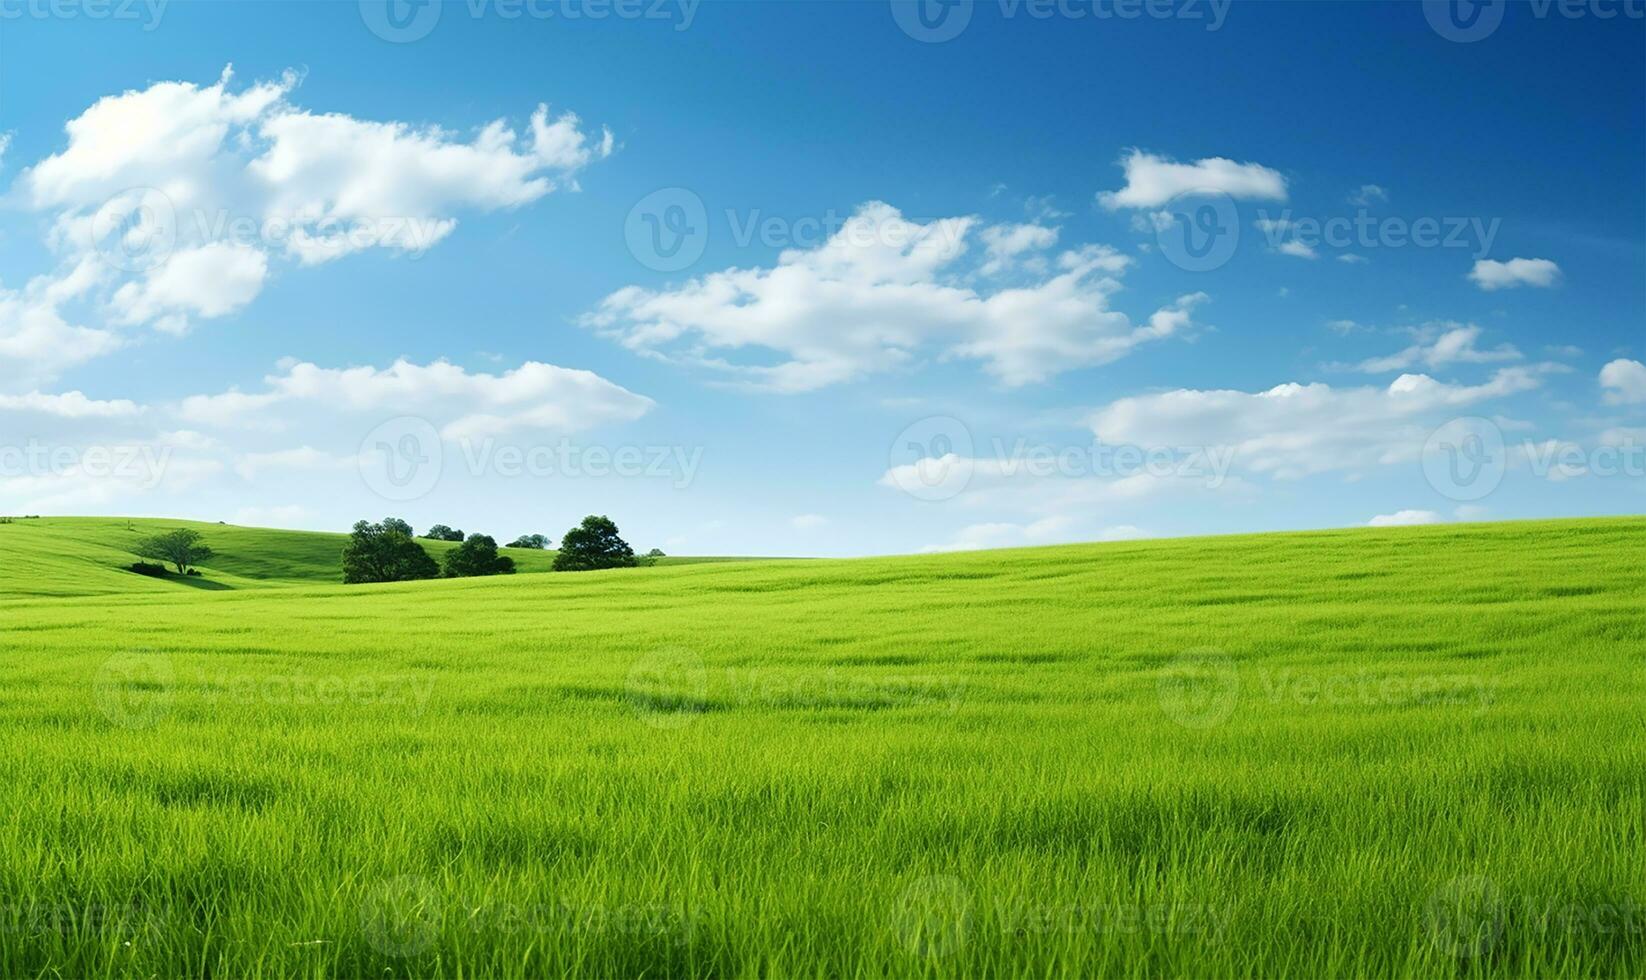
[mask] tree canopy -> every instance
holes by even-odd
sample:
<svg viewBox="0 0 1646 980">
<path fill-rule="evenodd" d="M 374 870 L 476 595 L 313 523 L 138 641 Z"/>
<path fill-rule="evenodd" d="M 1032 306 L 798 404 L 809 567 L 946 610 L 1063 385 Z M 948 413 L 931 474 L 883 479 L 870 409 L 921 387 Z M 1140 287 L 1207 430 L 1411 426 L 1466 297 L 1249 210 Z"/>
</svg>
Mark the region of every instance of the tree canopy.
<svg viewBox="0 0 1646 980">
<path fill-rule="evenodd" d="M 447 577 L 465 577 L 510 574 L 515 573 L 515 564 L 512 558 L 498 554 L 496 542 L 492 537 L 482 534 L 472 534 L 460 545 L 447 553 L 444 559 L 444 572 Z"/>
<path fill-rule="evenodd" d="M 410 526 L 403 521 L 389 518 L 378 524 L 361 521 L 357 522 L 343 551 L 344 584 L 400 581 L 437 578 L 441 569 L 412 535 Z"/>
<path fill-rule="evenodd" d="M 465 536 L 462 531 L 443 524 L 436 524 L 428 530 L 424 537 L 433 540 L 453 542 L 461 542 L 465 540 Z"/>
<path fill-rule="evenodd" d="M 553 565 L 555 571 L 579 571 L 636 566 L 638 562 L 631 546 L 620 537 L 617 526 L 608 517 L 591 515 L 583 520 L 579 526 L 568 531 L 564 535 Z"/>
<path fill-rule="evenodd" d="M 507 547 L 540 550 L 549 549 L 550 539 L 542 534 L 527 534 L 519 537 L 510 543 Z"/>
<path fill-rule="evenodd" d="M 140 557 L 165 562 L 175 567 L 178 574 L 185 574 L 195 565 L 212 557 L 213 551 L 201 541 L 201 534 L 191 529 L 177 529 L 144 539 L 134 547 L 133 553 Z"/>
</svg>

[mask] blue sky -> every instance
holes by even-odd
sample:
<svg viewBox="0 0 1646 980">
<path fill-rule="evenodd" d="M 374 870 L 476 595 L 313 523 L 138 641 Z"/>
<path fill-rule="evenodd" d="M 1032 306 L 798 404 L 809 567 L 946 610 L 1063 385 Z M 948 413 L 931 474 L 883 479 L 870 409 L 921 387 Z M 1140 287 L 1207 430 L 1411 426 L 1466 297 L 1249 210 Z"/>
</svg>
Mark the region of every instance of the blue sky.
<svg viewBox="0 0 1646 980">
<path fill-rule="evenodd" d="M 684 553 L 841 555 L 1185 534 L 1646 511 L 1645 24 L 1640 3 L 1482 5 L 1483 22 L 1451 4 L 963 3 L 917 11 L 883 2 L 588 4 L 172 3 L 54 8 L 21 0 L 0 5 L 0 188 L 0 512 L 160 515 L 330 529 L 387 513 L 497 534 L 560 533 L 587 512 L 609 513 L 637 545 Z"/>
</svg>

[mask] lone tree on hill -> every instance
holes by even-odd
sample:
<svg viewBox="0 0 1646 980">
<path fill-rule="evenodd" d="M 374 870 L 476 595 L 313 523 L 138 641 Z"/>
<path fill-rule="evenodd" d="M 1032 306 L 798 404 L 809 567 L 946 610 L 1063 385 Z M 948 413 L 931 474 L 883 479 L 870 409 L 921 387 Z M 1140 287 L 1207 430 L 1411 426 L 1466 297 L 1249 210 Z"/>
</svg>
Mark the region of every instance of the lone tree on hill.
<svg viewBox="0 0 1646 980">
<path fill-rule="evenodd" d="M 424 537 L 433 540 L 453 542 L 462 542 L 465 538 L 463 532 L 443 524 L 436 524 L 430 528 Z"/>
<path fill-rule="evenodd" d="M 528 534 L 519 537 L 510 543 L 507 547 L 524 549 L 545 550 L 549 548 L 550 540 L 547 536 L 540 534 Z"/>
<path fill-rule="evenodd" d="M 619 535 L 617 526 L 608 517 L 591 515 L 585 518 L 579 526 L 568 531 L 564 535 L 553 565 L 554 571 L 579 571 L 636 566 L 638 562 L 631 547 Z"/>
<path fill-rule="evenodd" d="M 499 555 L 495 540 L 488 535 L 472 534 L 460 545 L 446 554 L 444 561 L 444 572 L 447 577 L 468 577 L 515 573 L 515 562 L 511 557 Z"/>
<path fill-rule="evenodd" d="M 441 568 L 413 538 L 409 526 L 391 517 L 378 524 L 361 521 L 357 522 L 343 551 L 344 584 L 354 584 L 439 578 Z"/>
<path fill-rule="evenodd" d="M 213 550 L 202 543 L 199 532 L 189 529 L 178 529 L 147 538 L 139 542 L 133 550 L 137 556 L 172 564 L 180 575 L 188 573 L 193 566 L 212 557 Z"/>
</svg>

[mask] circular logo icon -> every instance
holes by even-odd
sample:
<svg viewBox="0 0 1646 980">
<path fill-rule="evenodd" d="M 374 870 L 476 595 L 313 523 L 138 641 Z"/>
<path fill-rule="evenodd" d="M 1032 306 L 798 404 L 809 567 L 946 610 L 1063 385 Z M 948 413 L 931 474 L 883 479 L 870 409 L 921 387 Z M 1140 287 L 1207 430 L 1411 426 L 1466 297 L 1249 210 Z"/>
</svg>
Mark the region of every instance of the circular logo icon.
<svg viewBox="0 0 1646 980">
<path fill-rule="evenodd" d="M 416 875 L 405 875 L 383 882 L 370 891 L 361 905 L 361 926 L 372 947 L 385 955 L 399 957 L 413 956 L 426 950 L 437 938 L 441 922 L 438 893 L 426 878 Z"/>
<path fill-rule="evenodd" d="M 1195 190 L 1176 195 L 1163 210 L 1151 215 L 1160 252 L 1173 264 L 1189 272 L 1207 272 L 1221 267 L 1234 256 L 1240 237 L 1240 215 L 1234 199 L 1221 191 Z"/>
<path fill-rule="evenodd" d="M 1434 431 L 1425 443 L 1422 454 L 1422 466 L 1427 481 L 1438 492 L 1455 501 L 1464 502 L 1480 500 L 1495 491 L 1504 477 L 1507 464 L 1507 449 L 1501 428 L 1489 419 L 1471 416 L 1453 419 Z"/>
<path fill-rule="evenodd" d="M 177 216 L 174 204 L 166 194 L 154 188 L 134 188 L 111 197 L 93 216 L 91 228 L 92 243 L 104 262 L 119 270 L 135 273 L 149 271 L 163 264 L 171 255 L 177 244 Z"/>
<path fill-rule="evenodd" d="M 433 31 L 441 16 L 442 0 L 359 0 L 360 15 L 366 26 L 377 36 L 392 43 L 411 43 L 425 38 Z"/>
<path fill-rule="evenodd" d="M 1157 695 L 1162 708 L 1168 716 L 1185 728 L 1206 729 L 1222 724 L 1231 716 L 1237 704 L 1240 690 L 1240 677 L 1234 661 L 1225 653 L 1214 649 L 1185 652 L 1163 668 L 1157 679 Z"/>
<path fill-rule="evenodd" d="M 1425 924 L 1431 941 L 1437 949 L 1447 955 L 1465 959 L 1478 957 L 1491 951 L 1501 937 L 1504 926 L 1504 910 L 1501 895 L 1495 883 L 1489 878 L 1476 875 L 1455 878 L 1434 892 L 1425 907 Z"/>
<path fill-rule="evenodd" d="M 1441 37 L 1456 43 L 1472 43 L 1490 36 L 1499 28 L 1505 14 L 1506 0 L 1423 0 L 1424 15 L 1431 27 Z"/>
<path fill-rule="evenodd" d="M 625 235 L 629 252 L 644 266 L 657 272 L 676 272 L 689 268 L 703 256 L 709 237 L 708 217 L 704 203 L 696 193 L 679 186 L 657 190 L 643 198 L 632 207 L 625 222 Z"/>
<path fill-rule="evenodd" d="M 923 877 L 912 882 L 899 894 L 893 917 L 893 924 L 899 943 L 913 955 L 920 958 L 942 958 L 953 954 L 964 945 L 970 933 L 973 901 L 969 891 L 961 880 L 951 875 Z"/>
<path fill-rule="evenodd" d="M 368 487 L 387 501 L 405 502 L 421 498 L 433 490 L 440 477 L 443 466 L 443 445 L 437 430 L 426 420 L 415 417 L 398 417 L 375 427 L 362 442 L 357 460 L 362 478 Z"/>
<path fill-rule="evenodd" d="M 114 724 L 122 728 L 140 729 L 154 726 L 170 708 L 175 686 L 175 669 L 170 657 L 160 654 L 128 652 L 118 654 L 104 661 L 93 679 L 93 700 L 102 713 Z"/>
<path fill-rule="evenodd" d="M 975 468 L 972 436 L 967 426 L 955 417 L 939 416 L 920 420 L 905 428 L 891 445 L 887 481 L 916 499 L 933 502 L 951 499 L 964 491 L 971 481 Z"/>
<path fill-rule="evenodd" d="M 968 26 L 973 14 L 974 0 L 890 0 L 893 18 L 904 33 L 912 39 L 925 43 L 943 43 L 958 37 Z"/>
<path fill-rule="evenodd" d="M 631 668 L 626 681 L 626 695 L 637 715 L 647 724 L 659 729 L 677 729 L 685 727 L 708 709 L 709 675 L 704 659 L 693 651 L 678 646 L 653 651 L 639 658 Z"/>
</svg>

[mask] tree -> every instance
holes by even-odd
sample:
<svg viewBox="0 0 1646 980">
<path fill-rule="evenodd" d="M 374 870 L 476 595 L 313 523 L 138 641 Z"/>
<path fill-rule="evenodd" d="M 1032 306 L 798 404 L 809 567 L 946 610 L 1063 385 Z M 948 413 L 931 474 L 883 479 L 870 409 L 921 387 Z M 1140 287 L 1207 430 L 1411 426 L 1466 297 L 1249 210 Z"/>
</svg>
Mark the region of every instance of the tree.
<svg viewBox="0 0 1646 980">
<path fill-rule="evenodd" d="M 540 550 L 547 550 L 551 541 L 547 536 L 540 534 L 529 534 L 520 536 L 508 545 L 507 547 Z"/>
<path fill-rule="evenodd" d="M 653 548 L 637 559 L 639 564 L 646 567 L 655 566 L 660 558 L 667 557 L 661 549 Z"/>
<path fill-rule="evenodd" d="M 382 525 L 383 529 L 399 532 L 410 538 L 415 536 L 412 526 L 407 522 L 401 519 L 390 517 L 383 520 Z"/>
<path fill-rule="evenodd" d="M 357 522 L 343 551 L 344 584 L 400 581 L 437 578 L 441 568 L 413 538 L 405 522 L 390 518 L 378 524 L 361 521 Z"/>
<path fill-rule="evenodd" d="M 511 557 L 499 555 L 495 540 L 487 535 L 475 534 L 470 536 L 460 545 L 446 554 L 444 561 L 444 572 L 447 577 L 468 577 L 515 573 L 515 563 Z"/>
<path fill-rule="evenodd" d="M 443 524 L 436 524 L 430 528 L 424 537 L 433 540 L 452 542 L 461 542 L 465 540 L 464 533 L 460 530 L 455 529 Z"/>
<path fill-rule="evenodd" d="M 555 571 L 579 571 L 636 566 L 638 562 L 631 547 L 619 535 L 617 526 L 608 517 L 591 515 L 585 518 L 578 527 L 571 529 L 564 535 L 553 565 Z"/>
<path fill-rule="evenodd" d="M 147 538 L 137 543 L 132 552 L 138 556 L 165 562 L 174 566 L 178 574 L 185 574 L 196 564 L 212 557 L 214 551 L 202 542 L 199 532 L 189 529 L 178 529 Z"/>
</svg>

